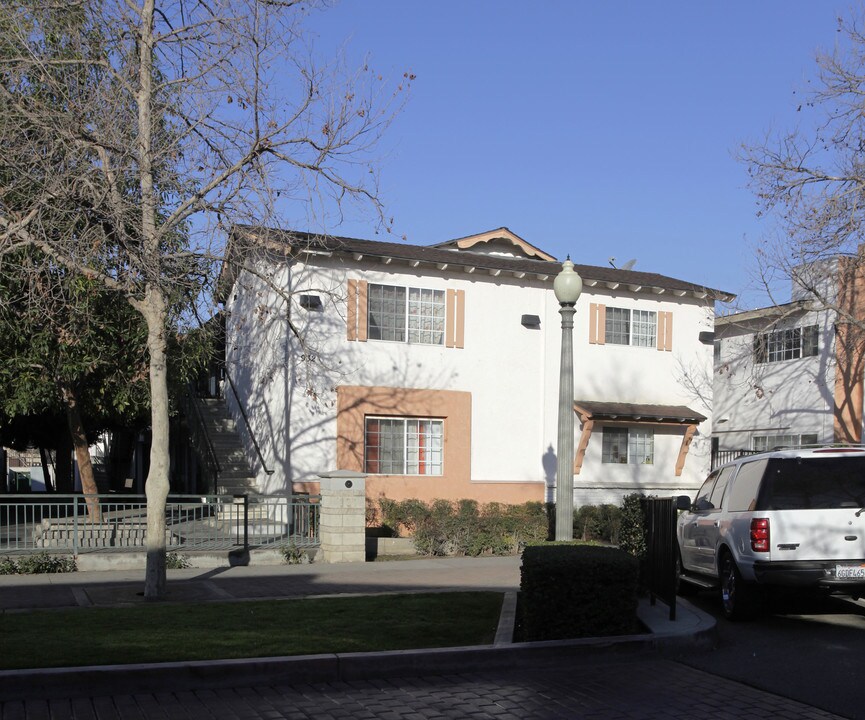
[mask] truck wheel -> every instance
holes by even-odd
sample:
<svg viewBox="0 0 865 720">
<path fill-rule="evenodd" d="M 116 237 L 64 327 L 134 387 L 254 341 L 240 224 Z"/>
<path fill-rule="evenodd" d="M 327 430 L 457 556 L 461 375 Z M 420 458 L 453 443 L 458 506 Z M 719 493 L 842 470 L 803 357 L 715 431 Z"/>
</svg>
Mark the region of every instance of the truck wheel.
<svg viewBox="0 0 865 720">
<path fill-rule="evenodd" d="M 745 620 L 754 618 L 759 609 L 759 591 L 756 586 L 743 580 L 730 552 L 725 552 L 721 560 L 720 576 L 721 586 L 721 598 L 723 610 L 726 617 L 731 620 Z"/>
</svg>

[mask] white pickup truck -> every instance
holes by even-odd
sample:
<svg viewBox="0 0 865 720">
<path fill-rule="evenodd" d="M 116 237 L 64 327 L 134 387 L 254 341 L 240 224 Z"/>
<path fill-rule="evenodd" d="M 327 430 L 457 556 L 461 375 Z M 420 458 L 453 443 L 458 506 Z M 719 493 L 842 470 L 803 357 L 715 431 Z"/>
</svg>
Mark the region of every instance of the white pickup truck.
<svg viewBox="0 0 865 720">
<path fill-rule="evenodd" d="M 865 595 L 865 449 L 858 447 L 827 447 L 814 449 L 782 450 L 743 457 L 711 471 L 695 499 L 680 497 L 677 531 L 680 582 L 719 585 L 725 615 L 734 620 L 753 616 L 760 604 L 763 588 L 770 586 L 836 589 L 856 596 Z"/>
</svg>

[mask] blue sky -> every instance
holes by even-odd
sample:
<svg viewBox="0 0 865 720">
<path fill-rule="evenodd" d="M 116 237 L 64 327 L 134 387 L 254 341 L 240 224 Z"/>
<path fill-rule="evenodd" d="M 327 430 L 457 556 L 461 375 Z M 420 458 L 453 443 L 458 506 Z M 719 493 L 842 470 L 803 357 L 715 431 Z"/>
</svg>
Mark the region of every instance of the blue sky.
<svg viewBox="0 0 865 720">
<path fill-rule="evenodd" d="M 745 167 L 734 158 L 741 143 L 761 140 L 768 131 L 794 128 L 798 119 L 796 107 L 815 71 L 814 54 L 838 42 L 837 17 L 848 14 L 850 5 L 827 0 L 730 0 L 726 2 L 543 0 L 344 0 L 310 18 L 318 53 L 326 56 L 343 43 L 352 62 L 368 61 L 386 77 L 397 78 L 408 69 L 416 75 L 407 106 L 387 132 L 381 163 L 383 196 L 397 236 L 424 245 L 504 226 L 561 259 L 568 254 L 579 264 L 604 265 L 614 256 L 618 265 L 636 257 L 638 270 L 660 273 L 739 294 L 742 308 L 766 304 L 753 281 L 753 246 L 770 227 L 758 218 Z M 379 239 L 370 216 L 357 215 L 330 232 L 359 238 Z"/>
</svg>

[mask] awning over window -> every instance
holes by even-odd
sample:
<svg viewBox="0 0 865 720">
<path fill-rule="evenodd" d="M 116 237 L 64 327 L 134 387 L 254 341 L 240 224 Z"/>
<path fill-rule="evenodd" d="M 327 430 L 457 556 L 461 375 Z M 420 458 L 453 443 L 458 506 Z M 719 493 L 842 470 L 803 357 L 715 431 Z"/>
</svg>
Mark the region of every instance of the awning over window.
<svg viewBox="0 0 865 720">
<path fill-rule="evenodd" d="M 708 418 L 686 406 L 675 406 L 648 404 L 640 404 L 575 400 L 574 408 L 583 420 L 656 423 L 663 424 L 681 424 L 685 425 L 698 424 Z"/>
<path fill-rule="evenodd" d="M 590 439 L 596 422 L 604 424 L 626 423 L 630 425 L 642 424 L 661 425 L 682 427 L 683 436 L 675 467 L 675 477 L 681 476 L 690 445 L 699 424 L 707 417 L 685 406 L 676 406 L 588 401 L 576 400 L 574 404 L 574 410 L 580 417 L 582 425 L 579 442 L 574 459 L 574 474 L 579 475 Z"/>
</svg>

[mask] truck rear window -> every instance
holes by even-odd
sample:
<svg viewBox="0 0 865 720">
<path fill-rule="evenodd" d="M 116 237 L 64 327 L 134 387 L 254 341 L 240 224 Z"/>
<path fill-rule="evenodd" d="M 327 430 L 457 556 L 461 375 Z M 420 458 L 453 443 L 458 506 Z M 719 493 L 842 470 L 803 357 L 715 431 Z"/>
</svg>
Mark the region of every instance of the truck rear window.
<svg viewBox="0 0 865 720">
<path fill-rule="evenodd" d="M 756 510 L 828 509 L 852 507 L 860 508 L 865 507 L 865 456 L 846 457 L 769 459 L 757 502 Z"/>
</svg>

